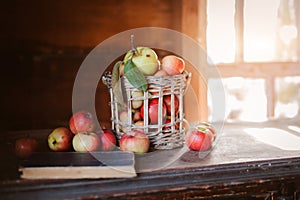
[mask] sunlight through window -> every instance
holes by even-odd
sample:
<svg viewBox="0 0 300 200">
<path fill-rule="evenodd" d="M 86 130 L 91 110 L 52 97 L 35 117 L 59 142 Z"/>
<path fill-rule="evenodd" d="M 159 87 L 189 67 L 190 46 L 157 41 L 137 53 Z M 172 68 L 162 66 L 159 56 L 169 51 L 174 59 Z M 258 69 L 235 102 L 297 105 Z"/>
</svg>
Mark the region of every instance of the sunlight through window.
<svg viewBox="0 0 300 200">
<path fill-rule="evenodd" d="M 279 0 L 250 0 L 245 1 L 244 16 L 244 60 L 250 62 L 261 61 L 270 61 L 275 60 L 276 54 L 276 41 L 277 37 L 278 21 L 277 14 L 279 6 Z"/>
<path fill-rule="evenodd" d="M 282 76 L 284 72 L 294 68 L 295 62 L 299 61 L 299 20 L 299 13 L 300 9 L 298 0 L 228 0 L 224 1 L 216 0 L 208 0 L 207 5 L 207 52 L 210 63 L 214 63 L 219 67 L 225 67 L 226 71 L 223 81 L 226 95 L 226 103 L 227 119 L 231 120 L 254 121 L 264 121 L 274 117 L 292 118 L 300 115 L 300 91 L 299 76 L 278 78 Z M 280 70 L 275 69 L 268 77 L 268 70 L 273 70 L 272 66 Z M 209 80 L 210 87 L 214 86 L 214 80 Z M 244 9 L 240 12 L 236 12 L 236 9 L 243 9 Z M 243 68 L 251 74 L 244 73 Z M 211 104 L 208 96 L 209 108 Z M 243 19 L 241 24 L 238 19 Z M 287 66 L 280 65 L 284 62 Z M 212 91 L 218 91 L 217 87 Z M 269 63 L 271 68 L 267 68 Z M 235 75 L 230 76 L 231 72 Z M 237 45 L 238 41 L 242 43 Z M 235 3 L 239 1 L 239 5 Z M 234 23 L 237 22 L 238 26 Z"/>
<path fill-rule="evenodd" d="M 296 44 L 298 31 L 297 26 L 294 0 L 244 0 L 244 50 L 244 61 L 249 62 L 287 61 L 295 61 L 297 58 L 297 46 Z M 233 63 L 235 60 L 236 33 L 235 20 L 235 0 L 228 0 L 224 1 L 214 0 L 209 0 L 207 3 L 207 52 L 209 57 L 213 63 Z"/>
<path fill-rule="evenodd" d="M 220 62 L 227 63 L 234 62 L 235 50 L 235 39 L 234 20 L 235 0 L 228 0 L 224 1 L 214 0 L 208 0 L 207 3 L 208 20 L 207 27 L 207 52 L 209 57 L 213 63 L 222 63 Z"/>
</svg>

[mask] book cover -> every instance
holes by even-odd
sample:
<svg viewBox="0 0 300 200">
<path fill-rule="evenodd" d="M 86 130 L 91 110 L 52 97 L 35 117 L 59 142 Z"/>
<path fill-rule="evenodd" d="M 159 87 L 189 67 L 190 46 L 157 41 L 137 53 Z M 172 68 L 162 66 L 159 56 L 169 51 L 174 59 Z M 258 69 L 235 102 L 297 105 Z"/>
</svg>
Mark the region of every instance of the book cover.
<svg viewBox="0 0 300 200">
<path fill-rule="evenodd" d="M 136 177 L 136 172 L 134 166 L 134 154 L 130 152 L 113 151 L 109 152 L 92 152 L 88 153 L 70 152 L 45 152 L 35 153 L 31 155 L 28 159 L 22 160 L 21 164 L 19 169 L 21 173 L 21 178 L 28 179 L 84 179 L 107 178 L 130 177 Z"/>
</svg>

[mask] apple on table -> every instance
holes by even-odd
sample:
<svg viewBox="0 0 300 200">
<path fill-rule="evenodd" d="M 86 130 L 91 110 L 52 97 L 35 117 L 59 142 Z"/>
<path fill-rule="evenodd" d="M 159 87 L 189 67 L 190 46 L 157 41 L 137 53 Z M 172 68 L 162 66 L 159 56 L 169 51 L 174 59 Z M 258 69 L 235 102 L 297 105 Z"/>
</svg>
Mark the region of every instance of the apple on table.
<svg viewBox="0 0 300 200">
<path fill-rule="evenodd" d="M 92 132 L 86 132 L 84 133 L 79 133 L 74 135 L 72 142 L 73 149 L 77 152 L 90 152 L 95 151 L 99 149 L 101 143 L 100 139 L 96 133 Z"/>
<path fill-rule="evenodd" d="M 80 110 L 82 111 L 75 112 L 71 117 L 69 121 L 69 125 L 71 132 L 75 134 L 85 132 L 90 132 L 94 131 L 95 127 L 96 126 L 94 117 L 90 112 L 85 110 Z"/>
<path fill-rule="evenodd" d="M 150 147 L 150 141 L 148 137 L 144 132 L 143 130 L 138 129 L 134 129 L 127 133 L 123 133 L 123 135 L 121 137 L 119 142 L 120 146 L 120 150 L 125 151 L 130 151 L 135 153 L 142 154 L 148 152 L 148 151 Z"/>
<path fill-rule="evenodd" d="M 26 158 L 30 157 L 30 155 L 38 149 L 38 142 L 35 138 L 27 137 L 23 137 L 25 138 L 20 138 L 16 139 L 15 143 L 14 152 L 17 157 L 22 158 Z"/>
<path fill-rule="evenodd" d="M 65 127 L 57 127 L 59 128 L 55 128 L 48 136 L 48 145 L 51 150 L 56 151 L 66 151 L 71 149 L 71 143 L 73 136 L 73 135 L 70 131 L 70 130 Z"/>
<path fill-rule="evenodd" d="M 208 129 L 202 128 L 201 127 L 199 128 L 192 129 L 187 133 L 186 138 L 186 144 L 189 148 L 190 150 L 199 151 L 204 151 L 209 150 L 212 146 L 213 139 L 213 135 L 211 133 Z"/>
<path fill-rule="evenodd" d="M 115 135 L 112 130 L 104 128 L 99 132 L 98 136 L 99 134 L 100 141 L 101 145 L 100 143 L 101 149 L 103 151 L 111 151 L 115 149 L 116 147 L 117 140 L 116 139 Z"/>
</svg>

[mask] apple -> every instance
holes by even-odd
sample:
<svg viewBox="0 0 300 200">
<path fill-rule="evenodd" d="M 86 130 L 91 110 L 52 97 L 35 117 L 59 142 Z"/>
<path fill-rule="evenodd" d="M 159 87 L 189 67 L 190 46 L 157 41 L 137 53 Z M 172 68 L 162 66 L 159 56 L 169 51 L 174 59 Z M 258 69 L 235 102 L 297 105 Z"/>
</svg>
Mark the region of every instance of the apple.
<svg viewBox="0 0 300 200">
<path fill-rule="evenodd" d="M 135 153 L 142 154 L 148 152 L 150 145 L 150 141 L 147 135 L 142 130 L 138 129 L 132 129 L 128 134 L 124 133 L 123 134 L 120 139 L 119 144 L 120 142 L 120 150 L 125 151 L 130 151 Z"/>
<path fill-rule="evenodd" d="M 213 142 L 215 140 L 217 135 L 216 134 L 216 129 L 215 131 L 214 127 L 211 126 L 207 128 L 210 130 L 210 131 L 213 137 Z"/>
<path fill-rule="evenodd" d="M 133 121 L 136 122 L 141 120 L 142 119 L 140 110 L 135 110 L 133 114 Z"/>
<path fill-rule="evenodd" d="M 36 151 L 38 147 L 38 143 L 36 139 L 27 137 L 29 138 L 20 138 L 15 141 L 15 147 L 14 152 L 15 150 L 15 155 L 20 158 L 26 158 L 30 157 L 31 154 Z"/>
<path fill-rule="evenodd" d="M 161 69 L 157 71 L 154 75 L 155 76 L 167 76 L 168 74 L 165 70 Z"/>
<path fill-rule="evenodd" d="M 48 145 L 51 150 L 56 151 L 65 151 L 69 150 L 71 146 L 71 142 L 73 137 L 73 135 L 70 131 L 70 130 L 64 127 L 59 127 L 55 129 L 48 135 Z"/>
<path fill-rule="evenodd" d="M 172 125 L 166 125 L 168 126 L 164 126 L 163 129 L 164 130 L 168 130 L 172 129 Z M 171 119 L 169 118 L 167 118 L 165 122 L 165 124 L 167 124 L 171 123 Z M 176 123 L 175 125 L 175 129 L 178 130 L 179 128 L 179 123 Z"/>
<path fill-rule="evenodd" d="M 92 132 L 87 132 L 83 133 L 79 133 L 74 136 L 72 142 L 73 147 L 76 152 L 87 152 L 96 151 L 100 145 L 100 139 L 96 133 Z"/>
<path fill-rule="evenodd" d="M 186 139 L 186 143 L 190 150 L 199 151 L 205 151 L 210 149 L 212 145 L 213 135 L 206 129 L 200 127 L 200 128 L 193 129 L 187 133 Z"/>
<path fill-rule="evenodd" d="M 149 101 L 148 110 L 148 114 L 149 120 L 151 124 L 157 124 L 158 122 L 158 116 L 159 106 L 159 102 L 158 98 L 156 98 Z M 163 123 L 167 115 L 167 111 L 166 106 L 163 102 L 162 104 L 163 108 L 162 111 L 162 115 Z M 141 111 L 141 115 L 144 120 L 145 115 L 144 114 L 144 105 L 143 105 L 140 110 Z"/>
<path fill-rule="evenodd" d="M 171 111 L 172 107 L 171 102 L 171 97 L 172 99 L 171 95 L 166 95 L 166 97 L 165 95 L 163 99 L 165 106 L 166 104 L 167 110 L 167 114 L 170 115 L 171 115 Z M 177 115 L 179 111 L 179 101 L 176 95 L 174 95 L 174 105 L 173 103 L 174 114 Z"/>
<path fill-rule="evenodd" d="M 104 151 L 110 151 L 114 149 L 115 149 L 116 145 L 116 138 L 113 132 L 111 131 L 113 130 L 106 129 L 102 129 L 102 131 L 101 131 L 99 136 L 101 145 L 101 150 Z"/>
<path fill-rule="evenodd" d="M 213 137 L 213 140 L 215 140 L 216 136 L 216 131 L 212 124 L 208 122 L 201 122 L 198 126 L 205 128 L 209 130 Z"/>
<path fill-rule="evenodd" d="M 144 125 L 144 121 L 138 121 L 133 124 L 138 127 L 143 127 Z"/>
<path fill-rule="evenodd" d="M 119 120 L 124 123 L 128 123 L 129 121 L 128 114 L 128 110 L 122 110 L 119 114 Z"/>
<path fill-rule="evenodd" d="M 140 90 L 134 90 L 136 91 L 132 91 L 131 94 L 132 99 L 135 99 L 140 98 L 144 96 L 144 92 Z M 133 109 L 137 109 L 141 107 L 143 103 L 143 100 L 132 100 L 132 107 Z"/>
<path fill-rule="evenodd" d="M 185 67 L 185 63 L 183 59 L 177 56 L 173 55 L 168 55 L 164 57 L 163 56 L 161 65 L 162 69 L 166 71 L 168 75 L 175 75 L 180 74 L 184 71 Z"/>
<path fill-rule="evenodd" d="M 132 59 L 132 61 L 137 67 L 144 75 L 154 75 L 157 70 L 158 70 L 159 66 L 159 62 L 157 54 L 156 55 L 155 51 L 148 47 L 137 47 L 135 53 L 134 51 L 134 54 L 132 50 L 129 50 L 126 54 L 124 58 L 124 63 L 126 63 L 131 57 Z"/>
<path fill-rule="evenodd" d="M 83 110 L 81 110 L 72 115 L 71 119 L 70 117 L 69 125 L 71 132 L 75 134 L 80 133 L 86 132 L 90 132 L 94 131 L 95 125 L 94 117 L 93 116 L 90 112 Z"/>
<path fill-rule="evenodd" d="M 156 91 L 151 91 L 151 94 L 150 95 L 156 96 L 152 98 L 157 98 L 159 97 L 155 95 L 159 95 L 159 90 L 158 92 L 156 88 Z M 172 92 L 169 90 L 164 89 L 163 91 L 162 89 L 162 94 L 165 95 L 167 95 L 168 93 L 168 95 Z"/>
</svg>

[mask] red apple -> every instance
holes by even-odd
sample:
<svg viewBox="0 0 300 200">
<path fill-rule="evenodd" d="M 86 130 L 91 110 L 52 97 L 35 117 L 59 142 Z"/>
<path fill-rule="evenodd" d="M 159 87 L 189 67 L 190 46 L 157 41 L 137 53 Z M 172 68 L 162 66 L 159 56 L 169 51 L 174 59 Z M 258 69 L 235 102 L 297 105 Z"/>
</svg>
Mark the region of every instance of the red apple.
<svg viewBox="0 0 300 200">
<path fill-rule="evenodd" d="M 138 121 L 134 123 L 135 129 L 140 130 L 144 130 L 144 121 Z"/>
<path fill-rule="evenodd" d="M 170 125 L 166 125 L 168 126 L 164 126 L 163 129 L 163 130 L 167 130 L 172 129 L 172 126 Z M 165 122 L 165 124 L 171 123 L 171 119 L 169 118 L 167 118 Z M 179 123 L 176 123 L 175 125 L 175 129 L 178 130 L 179 128 Z"/>
<path fill-rule="evenodd" d="M 165 70 L 161 69 L 157 71 L 154 75 L 155 76 L 167 76 L 168 74 Z"/>
<path fill-rule="evenodd" d="M 202 127 L 209 130 L 213 137 L 213 140 L 215 140 L 216 136 L 216 131 L 212 124 L 208 122 L 201 122 L 198 126 L 198 127 Z"/>
<path fill-rule="evenodd" d="M 104 151 L 110 151 L 114 149 L 115 149 L 116 145 L 116 138 L 114 134 L 111 130 L 107 129 L 102 129 L 102 130 L 99 137 L 100 138 L 101 146 L 101 150 Z"/>
<path fill-rule="evenodd" d="M 144 121 L 137 121 L 137 123 L 136 121 L 134 125 L 137 126 L 144 126 Z"/>
<path fill-rule="evenodd" d="M 80 111 L 79 111 L 72 115 L 72 116 L 70 119 L 69 124 L 71 132 L 75 134 L 80 133 L 86 132 L 90 132 L 94 131 L 95 125 L 95 123 L 93 115 L 89 112 L 84 110 Z"/>
<path fill-rule="evenodd" d="M 69 150 L 71 146 L 71 142 L 73 137 L 73 135 L 70 131 L 70 130 L 64 127 L 59 127 L 55 129 L 48 135 L 48 145 L 51 150 L 56 151 L 65 151 Z"/>
<path fill-rule="evenodd" d="M 136 122 L 141 120 L 142 119 L 140 110 L 136 110 L 133 115 L 133 121 Z"/>
<path fill-rule="evenodd" d="M 183 59 L 177 56 L 173 55 L 169 55 L 162 58 L 162 62 L 161 63 L 162 69 L 166 71 L 168 75 L 175 75 L 180 74 L 184 71 L 185 67 L 185 63 Z"/>
<path fill-rule="evenodd" d="M 83 133 L 79 133 L 74 136 L 72 142 L 73 147 L 76 152 L 87 152 L 96 151 L 100 145 L 100 140 L 97 134 L 92 132 L 87 132 Z"/>
<path fill-rule="evenodd" d="M 166 95 L 166 97 L 165 95 L 163 99 L 164 101 L 165 106 L 166 104 L 167 110 L 167 114 L 170 115 L 171 115 L 172 104 L 171 103 L 171 97 L 172 99 L 171 95 Z M 176 95 L 174 95 L 174 105 L 173 103 L 174 114 L 177 115 L 179 111 L 179 101 Z"/>
<path fill-rule="evenodd" d="M 212 134 L 208 131 L 205 129 L 200 128 L 198 129 L 194 129 L 187 133 L 186 139 L 186 143 L 190 150 L 199 151 L 203 151 L 208 150 L 211 148 L 212 144 Z"/>
<path fill-rule="evenodd" d="M 33 138 L 20 138 L 15 141 L 15 155 L 20 158 L 28 158 L 31 154 L 37 150 L 38 144 L 37 140 Z"/>
<path fill-rule="evenodd" d="M 148 109 L 149 121 L 152 124 L 157 124 L 158 122 L 158 116 L 159 106 L 159 102 L 158 98 L 156 98 L 149 101 Z M 162 112 L 162 117 L 164 123 L 167 114 L 167 110 L 165 105 L 166 104 L 162 103 L 163 107 Z M 141 115 L 144 120 L 144 105 L 143 105 L 140 110 L 141 111 Z"/>
<path fill-rule="evenodd" d="M 214 127 L 211 126 L 209 127 L 208 128 L 212 134 L 213 138 L 214 141 L 216 138 L 216 132 L 214 128 Z"/>
<path fill-rule="evenodd" d="M 159 92 L 157 91 L 153 91 L 152 90 L 151 95 L 159 95 Z M 171 91 L 169 90 L 163 90 L 162 93 L 164 94 L 171 93 Z M 157 98 L 157 97 L 156 96 L 156 98 Z"/>
<path fill-rule="evenodd" d="M 129 151 L 140 154 L 148 152 L 150 145 L 150 141 L 148 137 L 144 132 L 144 131 L 137 129 L 132 129 L 128 134 L 124 133 L 121 138 L 119 142 L 120 144 L 120 150 L 125 151 Z"/>
</svg>

